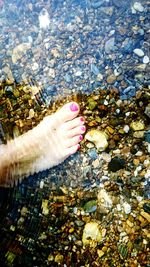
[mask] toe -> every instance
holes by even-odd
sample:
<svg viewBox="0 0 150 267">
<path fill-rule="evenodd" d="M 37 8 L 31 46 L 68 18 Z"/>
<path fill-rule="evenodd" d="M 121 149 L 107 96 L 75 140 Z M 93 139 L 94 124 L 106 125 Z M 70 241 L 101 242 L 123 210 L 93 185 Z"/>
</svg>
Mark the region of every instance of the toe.
<svg viewBox="0 0 150 267">
<path fill-rule="evenodd" d="M 71 130 L 79 126 L 80 126 L 84 125 L 85 121 L 84 117 L 80 116 L 82 117 L 78 117 L 66 122 L 62 124 L 62 128 L 67 131 Z"/>
<path fill-rule="evenodd" d="M 63 123 L 69 121 L 73 119 L 78 115 L 80 110 L 79 105 L 75 102 L 70 102 L 66 104 L 60 109 L 55 113 L 55 117 L 56 123 Z"/>
<path fill-rule="evenodd" d="M 83 134 L 85 133 L 86 129 L 85 125 L 80 126 L 76 127 L 69 131 L 67 131 L 66 136 L 69 137 L 73 137 L 78 135 Z"/>
<path fill-rule="evenodd" d="M 67 140 L 66 145 L 67 148 L 71 147 L 76 145 L 83 140 L 83 136 L 82 135 L 78 135 L 72 138 Z"/>
<path fill-rule="evenodd" d="M 79 150 L 80 146 L 81 145 L 77 144 L 76 145 L 69 147 L 66 152 L 67 157 L 75 153 Z"/>
</svg>

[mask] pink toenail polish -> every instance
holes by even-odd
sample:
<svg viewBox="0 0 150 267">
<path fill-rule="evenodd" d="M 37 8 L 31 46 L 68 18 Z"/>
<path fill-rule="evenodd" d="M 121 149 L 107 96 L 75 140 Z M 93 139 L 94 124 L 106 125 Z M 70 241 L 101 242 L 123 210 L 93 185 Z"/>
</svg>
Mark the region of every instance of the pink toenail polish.
<svg viewBox="0 0 150 267">
<path fill-rule="evenodd" d="M 70 106 L 71 111 L 75 111 L 73 112 L 78 111 L 78 106 L 74 103 L 73 102 Z"/>
<path fill-rule="evenodd" d="M 83 136 L 81 134 L 79 137 L 80 142 L 81 141 L 83 140 Z"/>
<path fill-rule="evenodd" d="M 84 122 L 85 120 L 82 116 L 80 119 L 81 122 Z"/>
<path fill-rule="evenodd" d="M 81 128 L 82 131 L 85 131 L 85 127 L 83 125 Z"/>
</svg>

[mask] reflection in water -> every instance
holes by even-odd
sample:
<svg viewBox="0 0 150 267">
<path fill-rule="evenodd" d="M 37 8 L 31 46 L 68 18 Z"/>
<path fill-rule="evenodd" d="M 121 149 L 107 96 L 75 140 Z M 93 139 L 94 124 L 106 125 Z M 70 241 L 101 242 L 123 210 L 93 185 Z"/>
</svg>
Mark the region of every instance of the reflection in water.
<svg viewBox="0 0 150 267">
<path fill-rule="evenodd" d="M 150 113 L 149 100 L 150 96 L 149 91 L 149 1 L 118 1 L 114 0 L 88 1 L 11 1 L 0 1 L 0 64 L 1 138 L 2 142 L 16 134 L 20 134 L 36 125 L 47 112 L 55 111 L 57 107 L 67 100 L 77 100 L 81 106 L 81 112 L 86 118 L 88 132 L 92 141 L 104 131 L 107 136 L 108 145 L 105 151 L 99 151 L 97 145 L 97 139 L 92 142 L 85 139 L 82 143 L 81 150 L 63 164 L 59 166 L 26 179 L 15 188 L 9 190 L 1 188 L 1 242 L 0 249 L 2 266 L 69 266 L 148 266 L 147 256 L 148 252 L 149 194 L 148 180 L 150 176 L 149 145 L 150 141 L 149 124 Z M 44 8 L 48 11 L 49 17 L 46 28 L 39 19 Z M 27 119 L 30 109 L 34 109 L 34 117 Z M 96 137 L 91 130 L 98 131 Z M 91 229 L 97 230 L 97 236 Z"/>
</svg>

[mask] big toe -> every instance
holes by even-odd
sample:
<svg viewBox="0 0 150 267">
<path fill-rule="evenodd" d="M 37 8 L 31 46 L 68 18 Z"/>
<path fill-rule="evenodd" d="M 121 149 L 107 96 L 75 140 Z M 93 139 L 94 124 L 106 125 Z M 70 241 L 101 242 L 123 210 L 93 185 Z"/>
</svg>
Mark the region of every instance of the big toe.
<svg viewBox="0 0 150 267">
<path fill-rule="evenodd" d="M 79 105 L 75 102 L 70 102 L 66 104 L 55 113 L 56 124 L 57 122 L 61 123 L 74 119 L 78 115 L 80 110 Z"/>
</svg>

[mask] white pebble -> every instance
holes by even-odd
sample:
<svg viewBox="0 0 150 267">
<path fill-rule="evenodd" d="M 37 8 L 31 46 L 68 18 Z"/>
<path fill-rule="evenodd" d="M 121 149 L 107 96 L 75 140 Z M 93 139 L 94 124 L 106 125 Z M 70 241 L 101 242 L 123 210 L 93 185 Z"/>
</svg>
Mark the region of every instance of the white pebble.
<svg viewBox="0 0 150 267">
<path fill-rule="evenodd" d="M 107 105 L 109 104 L 107 100 L 104 100 L 104 105 L 108 106 Z"/>
<path fill-rule="evenodd" d="M 138 48 L 134 49 L 133 51 L 137 56 L 142 57 L 144 56 L 144 54 L 143 50 L 142 50 Z"/>
<path fill-rule="evenodd" d="M 50 23 L 50 20 L 48 12 L 44 7 L 40 13 L 39 18 L 38 16 L 39 20 L 39 25 L 41 29 L 45 29 L 49 27 Z"/>
<path fill-rule="evenodd" d="M 127 112 L 125 114 L 127 118 L 130 114 L 130 112 Z"/>
<path fill-rule="evenodd" d="M 140 2 L 135 2 L 133 6 L 133 7 L 136 11 L 143 12 L 144 10 L 144 8 Z"/>
<path fill-rule="evenodd" d="M 44 183 L 44 181 L 42 179 L 40 182 L 40 189 L 43 189 Z"/>
<path fill-rule="evenodd" d="M 126 203 L 123 203 L 124 210 L 126 214 L 130 214 L 131 212 L 131 205 L 125 202 Z"/>
<path fill-rule="evenodd" d="M 149 57 L 148 56 L 144 56 L 143 58 L 143 62 L 144 64 L 148 64 L 150 61 Z"/>
<path fill-rule="evenodd" d="M 142 151 L 138 151 L 135 155 L 135 156 L 139 156 L 139 157 L 143 155 L 143 152 Z"/>
<path fill-rule="evenodd" d="M 128 133 L 130 129 L 128 125 L 125 125 L 123 129 L 125 133 Z"/>
<path fill-rule="evenodd" d="M 34 62 L 32 66 L 33 71 L 36 71 L 39 67 L 38 63 L 36 62 Z"/>
</svg>

